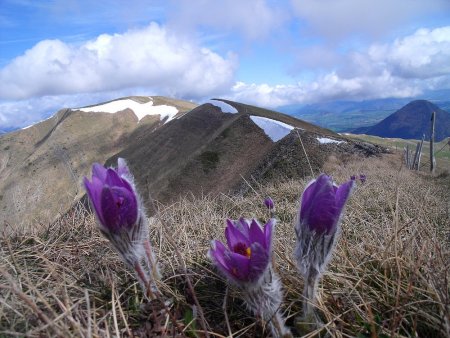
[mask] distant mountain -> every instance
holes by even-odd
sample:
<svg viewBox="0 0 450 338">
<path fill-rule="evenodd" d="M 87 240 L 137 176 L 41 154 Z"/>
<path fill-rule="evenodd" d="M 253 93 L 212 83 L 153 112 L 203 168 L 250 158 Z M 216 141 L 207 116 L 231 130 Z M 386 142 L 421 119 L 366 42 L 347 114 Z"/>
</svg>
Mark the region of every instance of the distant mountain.
<svg viewBox="0 0 450 338">
<path fill-rule="evenodd" d="M 35 221 L 46 222 L 68 211 L 84 194 L 82 177 L 89 174 L 93 161 L 115 166 L 117 157 L 125 158 L 135 176 L 138 188 L 148 204 L 148 195 L 164 203 L 170 203 L 187 194 L 215 194 L 232 191 L 243 191 L 249 188 L 244 180 L 261 182 L 283 178 L 296 178 L 310 175 L 310 168 L 299 140 L 300 136 L 312 167 L 317 173 L 331 155 L 343 161 L 351 155 L 369 156 L 382 152 L 381 148 L 362 142 L 349 140 L 331 131 L 277 112 L 226 100 L 213 100 L 209 103 L 198 106 L 189 102 L 159 97 L 132 97 L 89 107 L 60 110 L 55 116 L 32 127 L 0 136 L 0 224 L 8 223 L 14 226 Z"/>
<path fill-rule="evenodd" d="M 363 133 L 383 137 L 391 137 L 407 139 L 421 139 L 424 133 L 429 140 L 431 123 L 431 115 L 433 111 L 436 112 L 435 133 L 435 141 L 441 141 L 450 135 L 450 113 L 441 109 L 429 101 L 423 100 L 417 100 L 409 103 L 372 127 L 354 130 L 353 133 Z"/>
<path fill-rule="evenodd" d="M 371 127 L 390 115 L 411 101 L 425 99 L 431 102 L 443 110 L 450 111 L 450 89 L 435 91 L 428 91 L 414 98 L 390 98 L 356 101 L 342 100 L 321 102 L 305 105 L 292 105 L 277 107 L 279 111 L 332 130 L 338 132 L 352 132 L 357 128 Z"/>
</svg>

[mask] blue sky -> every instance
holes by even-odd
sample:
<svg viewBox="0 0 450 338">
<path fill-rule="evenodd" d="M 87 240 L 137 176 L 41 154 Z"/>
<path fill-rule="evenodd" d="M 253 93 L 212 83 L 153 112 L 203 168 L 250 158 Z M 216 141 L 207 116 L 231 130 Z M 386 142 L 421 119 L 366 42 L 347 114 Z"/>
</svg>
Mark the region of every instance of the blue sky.
<svg viewBox="0 0 450 338">
<path fill-rule="evenodd" d="M 221 97 L 271 108 L 291 104 L 301 104 L 340 99 L 359 100 L 390 97 L 414 97 L 430 90 L 450 89 L 450 0 L 294 0 L 290 1 L 238 0 L 121 1 L 115 0 L 0 0 L 0 128 L 22 127 L 47 117 L 63 107 L 78 107 L 128 95 L 164 95 L 200 102 L 212 97 Z"/>
</svg>

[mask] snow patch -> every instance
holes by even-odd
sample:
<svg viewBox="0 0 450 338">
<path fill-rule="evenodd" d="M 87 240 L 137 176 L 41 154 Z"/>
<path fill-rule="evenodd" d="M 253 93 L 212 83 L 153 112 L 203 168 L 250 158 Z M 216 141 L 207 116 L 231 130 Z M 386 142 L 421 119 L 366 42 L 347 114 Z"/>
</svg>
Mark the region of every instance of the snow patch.
<svg viewBox="0 0 450 338">
<path fill-rule="evenodd" d="M 127 109 L 131 109 L 137 117 L 139 121 L 144 117 L 148 115 L 160 115 L 160 119 L 162 120 L 167 117 L 166 123 L 173 119 L 178 112 L 177 108 L 172 106 L 164 105 L 153 106 L 153 100 L 146 103 L 140 103 L 135 101 L 131 99 L 123 99 L 114 101 L 100 105 L 88 107 L 73 109 L 74 110 L 79 110 L 85 112 L 96 112 L 115 113 Z"/>
<path fill-rule="evenodd" d="M 267 136 L 271 138 L 275 142 L 283 138 L 290 133 L 290 131 L 295 128 L 288 124 L 279 121 L 264 117 L 256 116 L 250 116 L 251 120 L 262 129 L 263 129 Z"/>
<path fill-rule="evenodd" d="M 343 143 L 347 143 L 344 141 L 339 141 L 328 138 L 322 137 L 321 139 L 320 137 L 316 139 L 318 140 L 320 144 L 325 144 L 334 143 L 338 144 Z"/>
<path fill-rule="evenodd" d="M 230 113 L 235 114 L 233 113 L 238 113 L 237 109 L 230 105 L 222 101 L 214 100 L 209 100 L 204 104 L 208 103 L 220 108 L 223 113 Z"/>
</svg>

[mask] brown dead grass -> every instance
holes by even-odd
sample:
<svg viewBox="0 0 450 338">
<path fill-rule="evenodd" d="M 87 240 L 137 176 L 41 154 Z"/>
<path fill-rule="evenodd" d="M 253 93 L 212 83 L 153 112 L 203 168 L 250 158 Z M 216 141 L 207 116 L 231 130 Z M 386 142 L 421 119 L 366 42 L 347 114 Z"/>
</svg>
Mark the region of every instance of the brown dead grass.
<svg viewBox="0 0 450 338">
<path fill-rule="evenodd" d="M 278 222 L 275 241 L 275 263 L 284 284 L 285 295 L 284 310 L 290 327 L 301 310 L 302 279 L 296 271 L 292 255 L 295 240 L 293 220 L 298 209 L 298 199 L 308 179 L 301 181 L 290 181 L 261 187 L 255 182 L 248 182 L 255 189 L 246 197 L 220 196 L 216 198 L 185 198 L 170 206 L 158 205 L 159 217 L 152 219 L 151 236 L 164 276 L 160 285 L 165 295 L 172 302 L 167 306 L 170 314 L 159 304 L 145 301 L 136 281 L 96 228 L 94 217 L 81 206 L 52 226 L 39 225 L 27 232 L 20 232 L 0 238 L 0 335 L 39 337 L 51 336 L 70 337 L 157 336 L 203 336 L 203 327 L 213 336 L 264 336 L 264 329 L 245 309 L 236 290 L 229 290 L 225 312 L 223 305 L 227 287 L 205 255 L 213 238 L 223 239 L 224 219 L 242 216 L 267 219 L 268 215 L 262 204 L 263 197 L 270 195 L 276 203 Z M 330 159 L 324 169 L 340 183 L 352 174 L 365 173 L 368 178 L 366 185 L 359 185 L 347 207 L 337 248 L 327 272 L 320 283 L 319 310 L 329 332 L 335 337 L 445 337 L 450 334 L 449 257 L 449 177 L 435 178 L 400 168 L 400 158 L 389 156 L 382 159 L 353 160 L 345 164 Z M 205 321 L 191 321 L 189 315 L 194 307 L 194 312 L 204 313 Z M 183 264 L 195 290 L 189 289 Z M 225 322 L 225 313 L 230 323 L 230 333 Z M 191 306 L 198 300 L 201 308 Z"/>
</svg>

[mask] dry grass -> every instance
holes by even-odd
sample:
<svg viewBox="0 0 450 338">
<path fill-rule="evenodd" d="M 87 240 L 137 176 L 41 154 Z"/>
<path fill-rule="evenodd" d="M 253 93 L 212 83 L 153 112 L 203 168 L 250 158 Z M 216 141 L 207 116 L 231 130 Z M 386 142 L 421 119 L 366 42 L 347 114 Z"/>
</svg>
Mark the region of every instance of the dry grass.
<svg viewBox="0 0 450 338">
<path fill-rule="evenodd" d="M 29 231 L 0 237 L 0 335 L 37 337 L 56 336 L 66 337 L 161 336 L 200 336 L 204 326 L 211 336 L 224 337 L 231 333 L 235 336 L 262 336 L 264 329 L 245 309 L 236 291 L 231 289 L 227 299 L 226 314 L 231 325 L 228 330 L 223 307 L 226 285 L 205 256 L 212 238 L 223 239 L 224 221 L 226 217 L 236 218 L 242 215 L 263 220 L 269 217 L 261 202 L 269 194 L 276 203 L 278 222 L 275 243 L 275 263 L 285 287 L 284 308 L 290 327 L 301 310 L 302 279 L 296 271 L 292 255 L 294 244 L 293 219 L 298 209 L 298 200 L 307 180 L 285 182 L 263 187 L 253 183 L 254 191 L 246 197 L 220 196 L 216 198 L 184 199 L 170 206 L 158 206 L 160 218 L 152 221 L 151 236 L 164 276 L 161 286 L 165 295 L 172 300 L 165 311 L 158 302 L 147 303 L 133 277 L 97 230 L 93 217 L 81 205 L 58 223 L 49 227 L 40 225 Z M 400 160 L 394 157 L 379 159 L 355 160 L 345 164 L 329 161 L 324 169 L 339 182 L 346 181 L 351 174 L 364 172 L 368 178 L 367 184 L 359 186 L 349 202 L 336 252 L 320 285 L 319 308 L 327 330 L 335 337 L 381 337 L 385 336 L 408 337 L 444 337 L 450 335 L 449 254 L 449 177 L 434 178 L 399 168 Z M 204 314 L 205 322 L 191 320 L 193 310 Z M 187 286 L 184 264 L 195 292 Z M 201 309 L 193 307 L 196 299 L 200 303 Z"/>
</svg>

